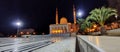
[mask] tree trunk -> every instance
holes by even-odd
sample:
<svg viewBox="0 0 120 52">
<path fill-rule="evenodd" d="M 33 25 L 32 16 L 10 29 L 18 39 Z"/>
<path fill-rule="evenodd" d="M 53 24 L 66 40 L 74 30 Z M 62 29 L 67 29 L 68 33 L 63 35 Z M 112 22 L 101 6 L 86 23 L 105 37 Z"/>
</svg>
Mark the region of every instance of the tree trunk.
<svg viewBox="0 0 120 52">
<path fill-rule="evenodd" d="M 104 26 L 102 26 L 100 30 L 101 31 L 101 35 L 107 35 L 107 34 L 106 30 Z"/>
</svg>

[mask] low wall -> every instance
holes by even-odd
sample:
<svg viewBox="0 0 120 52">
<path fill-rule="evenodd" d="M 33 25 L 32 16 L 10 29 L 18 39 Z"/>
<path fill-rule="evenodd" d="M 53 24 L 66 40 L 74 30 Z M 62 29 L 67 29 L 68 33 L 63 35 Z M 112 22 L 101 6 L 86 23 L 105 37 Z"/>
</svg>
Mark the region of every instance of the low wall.
<svg viewBox="0 0 120 52">
<path fill-rule="evenodd" d="M 119 52 L 120 50 L 120 41 L 119 43 L 120 38 L 117 36 L 85 36 L 79 35 L 81 36 L 77 36 L 78 40 L 78 43 L 80 44 L 78 44 L 80 48 L 80 52 Z"/>
<path fill-rule="evenodd" d="M 79 46 L 80 52 L 104 52 L 104 51 L 98 48 L 93 44 L 86 40 L 88 38 L 84 37 L 77 36 Z"/>
<path fill-rule="evenodd" d="M 90 34 L 94 35 L 98 35 L 102 33 L 99 32 L 94 32 Z"/>
<path fill-rule="evenodd" d="M 107 35 L 114 35 L 112 36 L 116 35 L 120 35 L 120 27 L 119 29 L 107 30 Z M 97 35 L 101 33 L 99 32 L 95 32 L 91 33 L 93 35 Z"/>
<path fill-rule="evenodd" d="M 108 35 L 120 35 L 120 29 L 113 29 L 115 30 L 111 30 L 107 31 Z"/>
</svg>

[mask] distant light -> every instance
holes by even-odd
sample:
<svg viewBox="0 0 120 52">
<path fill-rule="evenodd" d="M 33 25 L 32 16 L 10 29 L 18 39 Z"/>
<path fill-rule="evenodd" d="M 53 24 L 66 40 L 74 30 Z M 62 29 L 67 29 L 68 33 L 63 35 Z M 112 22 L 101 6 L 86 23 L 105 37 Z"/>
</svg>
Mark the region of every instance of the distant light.
<svg viewBox="0 0 120 52">
<path fill-rule="evenodd" d="M 83 15 L 83 11 L 78 11 L 77 15 L 78 17 L 82 17 Z"/>
<path fill-rule="evenodd" d="M 17 22 L 16 25 L 21 26 L 21 22 Z"/>
<path fill-rule="evenodd" d="M 116 20 L 118 16 L 116 14 L 115 16 Z"/>
<path fill-rule="evenodd" d="M 19 22 L 15 23 L 19 26 L 22 24 Z"/>
<path fill-rule="evenodd" d="M 25 24 L 20 20 L 16 20 L 12 22 L 12 25 L 19 27 L 23 26 Z"/>
<path fill-rule="evenodd" d="M 82 16 L 82 13 L 80 12 L 79 11 L 78 16 Z"/>
</svg>

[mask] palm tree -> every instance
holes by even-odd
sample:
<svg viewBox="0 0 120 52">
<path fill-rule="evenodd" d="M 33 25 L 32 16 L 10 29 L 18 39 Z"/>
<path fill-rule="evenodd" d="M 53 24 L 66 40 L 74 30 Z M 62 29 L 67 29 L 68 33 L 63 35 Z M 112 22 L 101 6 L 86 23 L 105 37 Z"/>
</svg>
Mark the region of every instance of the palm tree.
<svg viewBox="0 0 120 52">
<path fill-rule="evenodd" d="M 80 29 L 80 30 L 86 32 L 87 30 L 90 34 L 90 28 L 92 27 L 93 23 L 89 21 L 85 21 L 85 22 L 81 24 Z M 89 29 L 89 30 L 88 31 L 88 29 Z"/>
<path fill-rule="evenodd" d="M 86 20 L 82 18 L 78 18 L 77 23 L 80 25 Z"/>
<path fill-rule="evenodd" d="M 85 32 L 86 30 L 91 28 L 92 27 L 92 23 L 89 21 L 84 20 L 86 19 L 80 18 L 77 20 L 77 22 L 80 26 L 78 27 L 80 28 L 78 32 Z"/>
<path fill-rule="evenodd" d="M 86 20 L 82 18 L 78 18 L 77 23 L 78 24 L 80 29 L 77 31 L 79 32 L 83 31 L 81 29 L 81 25 L 84 25 L 82 23 Z"/>
<path fill-rule="evenodd" d="M 103 7 L 101 8 L 97 8 L 93 10 L 90 12 L 90 16 L 88 16 L 86 20 L 89 21 L 91 20 L 96 22 L 101 26 L 101 30 L 100 30 L 102 35 L 105 34 L 106 34 L 106 29 L 104 27 L 105 22 L 109 17 L 114 15 L 117 16 L 117 12 L 116 9 L 108 8 Z"/>
</svg>

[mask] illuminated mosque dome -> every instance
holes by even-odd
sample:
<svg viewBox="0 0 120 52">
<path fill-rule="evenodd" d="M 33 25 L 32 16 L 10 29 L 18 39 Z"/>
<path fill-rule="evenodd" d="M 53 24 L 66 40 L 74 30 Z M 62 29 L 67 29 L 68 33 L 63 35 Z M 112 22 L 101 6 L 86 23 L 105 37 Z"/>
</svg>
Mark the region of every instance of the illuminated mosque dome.
<svg viewBox="0 0 120 52">
<path fill-rule="evenodd" d="M 67 18 L 63 17 L 60 19 L 60 24 L 67 24 L 68 23 Z"/>
</svg>

